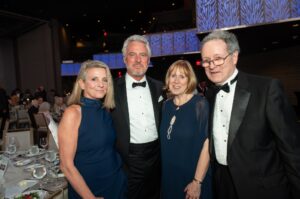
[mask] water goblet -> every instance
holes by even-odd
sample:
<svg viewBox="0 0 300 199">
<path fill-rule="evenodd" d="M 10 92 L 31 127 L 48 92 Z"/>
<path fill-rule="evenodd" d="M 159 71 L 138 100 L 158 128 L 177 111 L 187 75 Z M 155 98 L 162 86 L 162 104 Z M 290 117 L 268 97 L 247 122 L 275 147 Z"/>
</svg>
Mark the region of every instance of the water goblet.
<svg viewBox="0 0 300 199">
<path fill-rule="evenodd" d="M 29 150 L 29 155 L 33 155 L 32 156 L 40 154 L 39 153 L 39 149 L 37 145 L 35 145 L 31 146 L 31 148 Z"/>
<path fill-rule="evenodd" d="M 45 159 L 46 160 L 50 162 L 52 162 L 56 160 L 56 152 L 54 150 L 50 150 L 46 152 Z"/>
<path fill-rule="evenodd" d="M 17 150 L 16 143 L 16 139 L 13 135 L 12 137 L 9 137 L 8 140 L 8 145 L 6 149 L 7 153 L 10 155 L 15 154 Z"/>
<path fill-rule="evenodd" d="M 33 177 L 37 179 L 41 179 L 45 177 L 47 173 L 47 171 L 46 166 L 42 165 L 43 166 L 35 167 L 33 170 L 33 174 L 32 172 Z"/>
<path fill-rule="evenodd" d="M 48 141 L 47 137 L 40 137 L 39 142 L 40 146 L 44 149 L 46 149 L 48 145 Z"/>
</svg>

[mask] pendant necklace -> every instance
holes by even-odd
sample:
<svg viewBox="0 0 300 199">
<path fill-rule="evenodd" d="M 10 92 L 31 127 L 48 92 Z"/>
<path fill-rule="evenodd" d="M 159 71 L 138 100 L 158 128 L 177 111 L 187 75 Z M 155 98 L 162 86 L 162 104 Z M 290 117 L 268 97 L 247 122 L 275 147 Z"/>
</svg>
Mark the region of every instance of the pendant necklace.
<svg viewBox="0 0 300 199">
<path fill-rule="evenodd" d="M 174 123 L 175 123 L 176 119 L 176 113 L 180 108 L 178 105 L 177 108 L 176 107 L 175 112 L 172 118 L 171 118 L 169 127 L 167 131 L 167 139 L 170 140 L 171 139 L 171 135 Z"/>
</svg>

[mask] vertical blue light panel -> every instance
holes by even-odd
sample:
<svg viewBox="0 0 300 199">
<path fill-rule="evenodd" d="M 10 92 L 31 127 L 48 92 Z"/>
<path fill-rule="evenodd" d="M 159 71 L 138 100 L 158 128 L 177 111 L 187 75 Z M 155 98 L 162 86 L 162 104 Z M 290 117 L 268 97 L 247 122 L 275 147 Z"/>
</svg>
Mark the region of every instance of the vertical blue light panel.
<svg viewBox="0 0 300 199">
<path fill-rule="evenodd" d="M 271 22 L 279 20 L 286 19 L 290 17 L 290 5 L 289 0 L 265 0 L 265 16 L 266 22 Z"/>
<path fill-rule="evenodd" d="M 196 15 L 197 31 L 199 32 L 203 32 L 212 30 L 217 28 L 217 0 L 196 0 Z"/>
<path fill-rule="evenodd" d="M 219 0 L 218 3 L 218 16 L 219 14 L 218 21 L 218 27 L 221 28 L 226 27 L 230 27 L 240 25 L 239 6 L 239 0 Z"/>
<path fill-rule="evenodd" d="M 291 13 L 292 17 L 296 18 L 294 17 L 300 17 L 300 0 L 291 0 L 291 7 L 292 11 L 291 9 L 292 15 Z"/>
<path fill-rule="evenodd" d="M 64 63 L 62 64 L 61 65 L 61 76 L 74 76 L 78 74 L 81 64 L 79 63 Z"/>
<path fill-rule="evenodd" d="M 161 34 L 153 34 L 149 36 L 150 40 L 150 44 L 152 51 L 152 56 L 161 56 Z"/>
<path fill-rule="evenodd" d="M 248 25 L 262 23 L 264 22 L 264 6 L 263 1 L 259 0 L 240 0 L 240 6 L 241 20 L 241 24 L 246 25 Z"/>
<path fill-rule="evenodd" d="M 93 56 L 93 60 L 97 60 L 102 61 L 102 54 L 94 54 Z"/>
<path fill-rule="evenodd" d="M 199 40 L 196 33 L 197 30 L 195 29 L 190 29 L 192 30 L 187 30 L 186 33 L 186 50 L 184 51 L 188 52 L 192 52 L 199 51 Z"/>
<path fill-rule="evenodd" d="M 96 60 L 101 61 L 108 65 L 110 67 L 108 54 L 95 54 L 97 55 L 93 55 L 93 59 Z"/>
<path fill-rule="evenodd" d="M 123 62 L 123 57 L 122 53 L 118 53 L 117 55 L 116 53 L 116 64 L 118 67 L 119 68 L 125 68 L 126 67 L 124 61 Z"/>
<path fill-rule="evenodd" d="M 122 53 L 112 53 L 108 54 L 97 54 L 93 55 L 93 59 L 101 61 L 105 63 L 109 66 L 110 69 L 114 69 L 125 68 L 125 65 L 123 61 L 123 57 Z"/>
<path fill-rule="evenodd" d="M 180 31 L 178 32 L 174 32 L 173 35 L 173 39 L 174 45 L 173 43 L 174 49 L 174 54 L 180 54 L 185 52 L 185 33 L 184 31 Z"/>
<path fill-rule="evenodd" d="M 109 68 L 113 69 L 118 68 L 116 65 L 116 55 L 112 53 L 110 54 L 108 54 L 108 58 L 109 60 L 108 64 Z"/>
<path fill-rule="evenodd" d="M 162 38 L 161 36 L 162 42 L 162 55 L 172 55 L 173 53 L 173 33 L 171 32 L 167 33 L 162 33 Z"/>
</svg>

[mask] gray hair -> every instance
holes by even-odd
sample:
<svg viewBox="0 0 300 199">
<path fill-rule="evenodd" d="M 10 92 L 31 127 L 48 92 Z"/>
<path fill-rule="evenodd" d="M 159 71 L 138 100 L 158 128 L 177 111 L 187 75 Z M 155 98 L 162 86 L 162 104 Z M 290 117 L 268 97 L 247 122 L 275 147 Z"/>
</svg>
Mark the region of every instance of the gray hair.
<svg viewBox="0 0 300 199">
<path fill-rule="evenodd" d="M 129 37 L 124 41 L 124 42 L 122 50 L 123 56 L 124 57 L 126 56 L 128 44 L 131 42 L 136 41 L 144 43 L 146 46 L 146 48 L 148 52 L 148 56 L 151 57 L 151 50 L 149 42 L 145 36 L 139 35 L 133 35 Z"/>
<path fill-rule="evenodd" d="M 225 42 L 227 47 L 228 52 L 231 53 L 236 52 L 234 51 L 240 52 L 239 42 L 238 42 L 237 38 L 234 34 L 224 30 L 216 30 L 205 36 L 201 43 L 203 47 L 206 42 L 213 40 L 221 40 Z"/>
</svg>

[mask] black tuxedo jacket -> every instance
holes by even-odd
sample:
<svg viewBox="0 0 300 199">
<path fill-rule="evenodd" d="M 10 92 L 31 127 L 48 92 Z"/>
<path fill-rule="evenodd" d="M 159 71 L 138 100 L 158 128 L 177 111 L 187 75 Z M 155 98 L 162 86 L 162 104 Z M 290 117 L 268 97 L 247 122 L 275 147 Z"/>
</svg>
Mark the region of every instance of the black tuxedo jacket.
<svg viewBox="0 0 300 199">
<path fill-rule="evenodd" d="M 117 140 L 116 145 L 118 150 L 121 155 L 126 167 L 128 164 L 128 155 L 129 151 L 130 135 L 129 116 L 127 98 L 126 85 L 125 76 L 122 76 L 114 81 L 114 90 L 116 107 L 112 112 L 113 121 L 117 136 Z M 152 99 L 153 107 L 155 118 L 157 129 L 158 132 L 159 128 L 161 110 L 161 102 L 159 102 L 159 98 L 161 97 L 163 84 L 159 81 L 158 81 L 146 76 L 147 83 L 149 86 Z"/>
<path fill-rule="evenodd" d="M 250 75 L 239 71 L 233 103 L 229 129 L 227 160 L 229 169 L 239 198 L 242 199 L 277 199 L 300 198 L 300 129 L 295 112 L 290 105 L 284 93 L 281 83 L 277 80 L 269 78 Z M 211 141 L 210 150 L 213 161 L 215 157 L 212 131 L 213 121 L 213 111 L 215 96 L 210 90 L 207 96 L 211 104 L 210 131 L 210 139 Z"/>
</svg>

